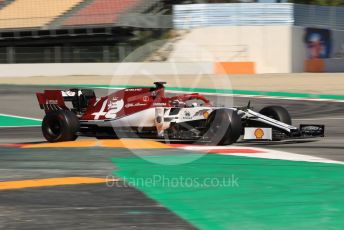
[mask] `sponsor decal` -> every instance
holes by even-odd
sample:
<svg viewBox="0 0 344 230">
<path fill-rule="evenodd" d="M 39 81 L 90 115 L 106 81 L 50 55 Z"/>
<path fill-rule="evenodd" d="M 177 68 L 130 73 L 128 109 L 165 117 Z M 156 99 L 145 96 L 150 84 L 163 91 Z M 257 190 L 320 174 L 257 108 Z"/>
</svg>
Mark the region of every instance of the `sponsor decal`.
<svg viewBox="0 0 344 230">
<path fill-rule="evenodd" d="M 137 102 L 139 103 L 129 103 L 125 105 L 126 108 L 137 107 L 145 106 L 148 104 L 141 103 Z"/>
<path fill-rule="evenodd" d="M 311 126 L 305 126 L 303 128 L 302 126 L 303 130 L 312 131 L 318 131 L 323 129 L 319 126 L 309 125 Z"/>
<path fill-rule="evenodd" d="M 148 94 L 146 93 L 141 93 L 141 94 L 128 97 L 126 101 L 128 102 L 132 102 L 138 100 L 144 100 L 145 97 L 148 102 L 149 100 L 149 92 Z"/>
<path fill-rule="evenodd" d="M 167 104 L 165 103 L 153 103 L 153 106 L 167 106 Z"/>
<path fill-rule="evenodd" d="M 183 119 L 192 119 L 192 117 L 190 111 L 186 110 L 185 109 Z"/>
<path fill-rule="evenodd" d="M 257 139 L 262 139 L 263 138 L 265 134 L 264 135 L 264 130 L 260 128 L 259 128 L 255 130 L 254 134 Z"/>
<path fill-rule="evenodd" d="M 130 92 L 137 92 L 142 91 L 142 88 L 131 88 L 129 89 L 125 89 L 125 91 Z"/>
<path fill-rule="evenodd" d="M 58 101 L 56 100 L 49 100 L 48 99 L 47 104 L 58 104 Z"/>
<path fill-rule="evenodd" d="M 76 95 L 76 93 L 74 92 L 69 90 L 67 91 L 62 91 L 62 96 L 65 97 L 69 97 L 67 96 L 72 97 Z"/>
<path fill-rule="evenodd" d="M 194 116 L 196 117 L 197 116 L 203 116 L 206 120 L 208 118 L 210 114 L 209 115 L 208 109 L 203 109 L 201 110 L 197 112 L 196 112 Z"/>
<path fill-rule="evenodd" d="M 265 128 L 249 127 L 245 127 L 244 136 L 244 140 L 272 140 L 272 128 Z"/>
</svg>

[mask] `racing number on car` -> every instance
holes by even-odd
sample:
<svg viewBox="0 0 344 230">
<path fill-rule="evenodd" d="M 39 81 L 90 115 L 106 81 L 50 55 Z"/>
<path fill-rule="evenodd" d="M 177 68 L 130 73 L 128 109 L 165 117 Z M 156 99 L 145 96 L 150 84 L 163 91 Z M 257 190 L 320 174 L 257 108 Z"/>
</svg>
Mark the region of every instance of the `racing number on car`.
<svg viewBox="0 0 344 230">
<path fill-rule="evenodd" d="M 117 117 L 117 113 L 122 110 L 123 106 L 124 108 L 124 103 L 123 99 L 119 100 L 110 100 L 110 103 L 108 99 L 104 101 L 102 106 L 99 112 L 94 113 L 91 115 L 95 115 L 94 120 L 98 120 L 101 116 L 105 116 L 106 119 L 114 119 Z M 108 110 L 106 113 L 105 109 L 107 105 L 108 106 Z"/>
</svg>

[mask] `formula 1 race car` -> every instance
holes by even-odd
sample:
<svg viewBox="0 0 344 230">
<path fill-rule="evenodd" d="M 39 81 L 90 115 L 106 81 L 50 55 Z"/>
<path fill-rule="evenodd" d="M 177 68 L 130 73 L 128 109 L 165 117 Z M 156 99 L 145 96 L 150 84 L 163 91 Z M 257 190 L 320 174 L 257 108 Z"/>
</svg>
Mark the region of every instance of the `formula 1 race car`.
<svg viewBox="0 0 344 230">
<path fill-rule="evenodd" d="M 93 90 L 89 89 L 49 90 L 37 94 L 40 107 L 45 110 L 46 114 L 42 123 L 42 131 L 45 138 L 50 142 L 73 141 L 79 136 L 89 136 L 100 138 L 140 137 L 174 141 L 187 141 L 202 144 L 228 145 L 237 142 L 240 137 L 247 141 L 269 141 L 289 139 L 324 137 L 324 125 L 302 125 L 298 128 L 291 125 L 291 118 L 287 110 L 279 106 L 269 106 L 262 109 L 259 113 L 252 110 L 251 106 L 228 108 L 214 105 L 203 95 L 196 93 L 165 97 L 165 82 L 155 82 L 155 87 L 139 88 L 129 88 L 116 91 L 105 97 L 97 98 Z M 67 107 L 68 102 L 72 105 Z"/>
</svg>

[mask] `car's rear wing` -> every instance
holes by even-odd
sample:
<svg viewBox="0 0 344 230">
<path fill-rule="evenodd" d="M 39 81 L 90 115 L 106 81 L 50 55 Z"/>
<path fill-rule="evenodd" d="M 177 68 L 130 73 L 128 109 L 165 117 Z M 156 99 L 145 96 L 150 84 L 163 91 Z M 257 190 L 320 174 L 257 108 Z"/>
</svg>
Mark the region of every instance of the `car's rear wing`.
<svg viewBox="0 0 344 230">
<path fill-rule="evenodd" d="M 45 113 L 59 110 L 64 109 L 68 110 L 68 108 L 65 104 L 65 101 L 63 96 L 62 95 L 62 91 L 60 90 L 46 90 L 42 93 L 38 92 L 36 95 L 41 109 L 45 110 Z"/>
<path fill-rule="evenodd" d="M 65 102 L 72 102 L 72 111 L 78 112 L 82 112 L 91 102 L 91 104 L 96 101 L 96 97 L 94 91 L 90 89 L 71 89 L 69 90 L 46 90 L 42 93 L 36 93 L 39 104 L 41 108 L 45 110 L 46 114 L 48 112 L 60 110 L 69 110 L 68 106 L 66 106 Z"/>
</svg>

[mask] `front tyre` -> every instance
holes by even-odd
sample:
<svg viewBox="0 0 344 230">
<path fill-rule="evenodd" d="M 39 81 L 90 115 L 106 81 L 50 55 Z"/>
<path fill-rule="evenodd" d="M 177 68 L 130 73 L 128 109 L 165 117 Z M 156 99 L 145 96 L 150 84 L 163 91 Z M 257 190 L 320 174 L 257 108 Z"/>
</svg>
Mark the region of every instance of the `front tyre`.
<svg viewBox="0 0 344 230">
<path fill-rule="evenodd" d="M 74 113 L 68 110 L 61 110 L 47 113 L 43 120 L 42 125 L 42 132 L 44 136 L 48 142 L 55 142 L 72 141 L 76 140 L 77 136 L 77 132 L 79 131 L 80 127 L 79 119 L 77 117 Z"/>
<path fill-rule="evenodd" d="M 276 120 L 284 123 L 290 125 L 292 124 L 292 120 L 290 115 L 288 111 L 283 107 L 279 106 L 269 106 L 264 108 L 259 112 L 259 113 L 266 116 Z"/>
<path fill-rule="evenodd" d="M 242 123 L 241 118 L 236 111 L 231 110 L 227 109 L 219 109 L 212 112 L 207 120 L 206 125 L 206 131 L 207 129 L 206 135 L 210 141 L 211 144 L 216 145 L 229 145 L 235 143 L 239 138 L 242 133 Z"/>
<path fill-rule="evenodd" d="M 289 113 L 284 107 L 278 106 L 270 106 L 263 108 L 260 112 L 260 114 L 264 115 L 273 119 L 284 123 L 290 125 L 292 125 L 292 121 L 291 117 Z M 279 141 L 283 139 L 283 133 L 281 136 L 280 131 L 276 130 L 273 129 L 272 131 L 273 133 L 273 137 L 271 138 L 275 141 Z"/>
</svg>

